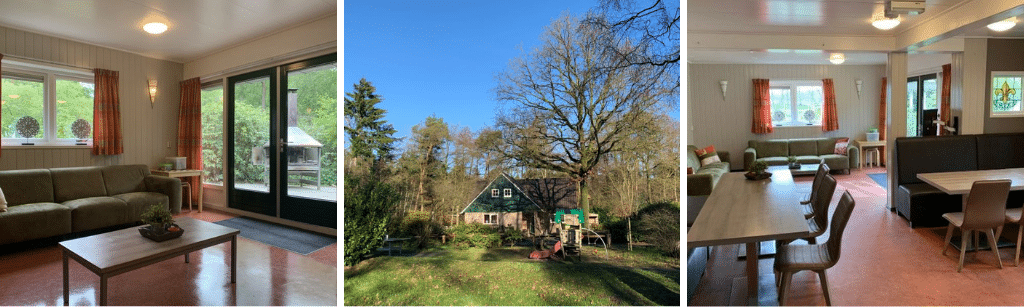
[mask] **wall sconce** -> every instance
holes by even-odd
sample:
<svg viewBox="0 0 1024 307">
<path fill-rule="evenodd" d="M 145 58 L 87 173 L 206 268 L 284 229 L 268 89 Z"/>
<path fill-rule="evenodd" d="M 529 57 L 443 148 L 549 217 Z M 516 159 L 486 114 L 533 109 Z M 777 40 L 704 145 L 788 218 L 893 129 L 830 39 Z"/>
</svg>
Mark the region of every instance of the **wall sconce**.
<svg viewBox="0 0 1024 307">
<path fill-rule="evenodd" d="M 720 80 L 721 89 L 723 97 L 723 101 L 726 97 L 727 87 L 728 81 L 724 80 L 722 80 L 721 82 Z"/>
<path fill-rule="evenodd" d="M 856 88 L 858 96 L 859 99 L 861 96 L 862 84 L 862 80 L 858 79 L 856 81 L 855 79 Z"/>
<path fill-rule="evenodd" d="M 148 80 L 148 88 L 149 96 L 151 100 L 151 104 L 155 104 L 155 98 L 157 91 L 157 80 L 153 79 L 149 79 L 151 80 Z"/>
</svg>

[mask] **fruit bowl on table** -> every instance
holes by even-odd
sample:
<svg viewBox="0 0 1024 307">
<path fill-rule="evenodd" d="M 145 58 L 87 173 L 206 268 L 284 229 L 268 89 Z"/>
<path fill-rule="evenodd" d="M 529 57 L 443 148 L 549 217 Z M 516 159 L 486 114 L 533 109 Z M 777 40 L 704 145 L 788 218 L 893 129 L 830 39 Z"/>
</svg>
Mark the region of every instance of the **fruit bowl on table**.
<svg viewBox="0 0 1024 307">
<path fill-rule="evenodd" d="M 749 180 L 759 180 L 766 179 L 772 176 L 772 173 L 768 172 L 760 173 L 760 174 L 752 172 L 748 172 L 743 175 Z"/>
<path fill-rule="evenodd" d="M 168 240 L 180 237 L 185 232 L 182 228 L 176 224 L 171 224 L 163 233 L 159 233 L 152 231 L 152 226 L 148 225 L 137 228 L 142 236 L 154 241 L 158 242 L 162 242 Z"/>
</svg>

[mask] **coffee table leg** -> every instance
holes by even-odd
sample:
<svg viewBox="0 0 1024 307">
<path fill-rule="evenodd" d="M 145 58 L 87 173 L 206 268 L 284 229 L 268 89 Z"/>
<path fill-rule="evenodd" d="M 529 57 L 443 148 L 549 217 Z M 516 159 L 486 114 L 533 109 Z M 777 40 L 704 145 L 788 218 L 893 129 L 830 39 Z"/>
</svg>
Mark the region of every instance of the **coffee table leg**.
<svg viewBox="0 0 1024 307">
<path fill-rule="evenodd" d="M 100 301 L 99 305 L 104 306 L 108 305 L 107 302 L 107 277 L 105 276 L 101 276 L 100 279 L 101 279 L 100 284 Z"/>
<path fill-rule="evenodd" d="M 63 297 L 65 306 L 69 306 L 69 272 L 68 253 L 67 249 L 62 251 L 63 269 Z"/>
<path fill-rule="evenodd" d="M 231 243 L 232 247 L 231 254 L 231 283 L 235 283 L 236 281 L 237 254 L 237 236 L 232 236 Z"/>
<path fill-rule="evenodd" d="M 187 253 L 183 256 L 185 256 L 185 263 L 189 263 L 189 257 L 190 253 Z"/>
<path fill-rule="evenodd" d="M 747 253 L 746 258 L 747 264 L 746 268 L 748 292 L 747 293 L 747 301 L 748 305 L 758 305 L 759 278 L 758 263 L 760 247 L 760 242 L 752 242 L 746 244 Z"/>
</svg>

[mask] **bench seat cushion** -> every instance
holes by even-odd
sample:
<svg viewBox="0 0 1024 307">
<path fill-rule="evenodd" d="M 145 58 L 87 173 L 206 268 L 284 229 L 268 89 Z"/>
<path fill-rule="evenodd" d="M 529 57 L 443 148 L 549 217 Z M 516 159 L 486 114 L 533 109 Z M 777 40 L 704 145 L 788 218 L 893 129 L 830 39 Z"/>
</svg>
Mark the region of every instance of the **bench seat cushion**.
<svg viewBox="0 0 1024 307">
<path fill-rule="evenodd" d="M 913 184 L 904 184 L 899 186 L 896 197 L 896 208 L 898 213 L 903 216 L 909 221 L 912 228 L 923 227 L 936 227 L 945 226 L 949 223 L 941 217 L 945 213 L 962 211 L 962 195 L 950 195 L 926 183 L 915 183 Z"/>
<path fill-rule="evenodd" d="M 72 225 L 71 209 L 60 204 L 47 202 L 45 203 L 32 203 L 9 207 L 7 212 L 0 213 L 0 244 L 5 244 L 72 233 Z"/>
</svg>

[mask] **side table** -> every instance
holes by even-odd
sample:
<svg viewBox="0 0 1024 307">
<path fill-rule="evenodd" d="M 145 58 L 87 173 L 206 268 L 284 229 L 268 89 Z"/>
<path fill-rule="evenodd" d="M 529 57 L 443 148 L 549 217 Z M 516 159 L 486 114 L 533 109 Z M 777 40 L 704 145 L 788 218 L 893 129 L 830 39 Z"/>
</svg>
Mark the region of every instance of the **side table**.
<svg viewBox="0 0 1024 307">
<path fill-rule="evenodd" d="M 866 148 L 872 148 L 871 150 L 874 154 L 874 159 L 877 166 L 881 166 L 881 156 L 885 151 L 886 141 L 882 140 L 876 141 L 856 140 L 857 147 L 859 147 L 864 154 L 860 162 L 858 168 L 862 168 L 867 160 L 866 157 L 869 150 Z"/>
<path fill-rule="evenodd" d="M 200 213 L 203 211 L 203 188 L 201 180 L 202 172 L 201 170 L 174 170 L 170 171 L 156 170 L 151 170 L 151 174 L 155 175 L 169 177 L 173 178 L 190 177 L 195 177 L 200 178 L 200 183 L 198 187 L 198 198 L 199 200 L 198 209 Z"/>
</svg>

